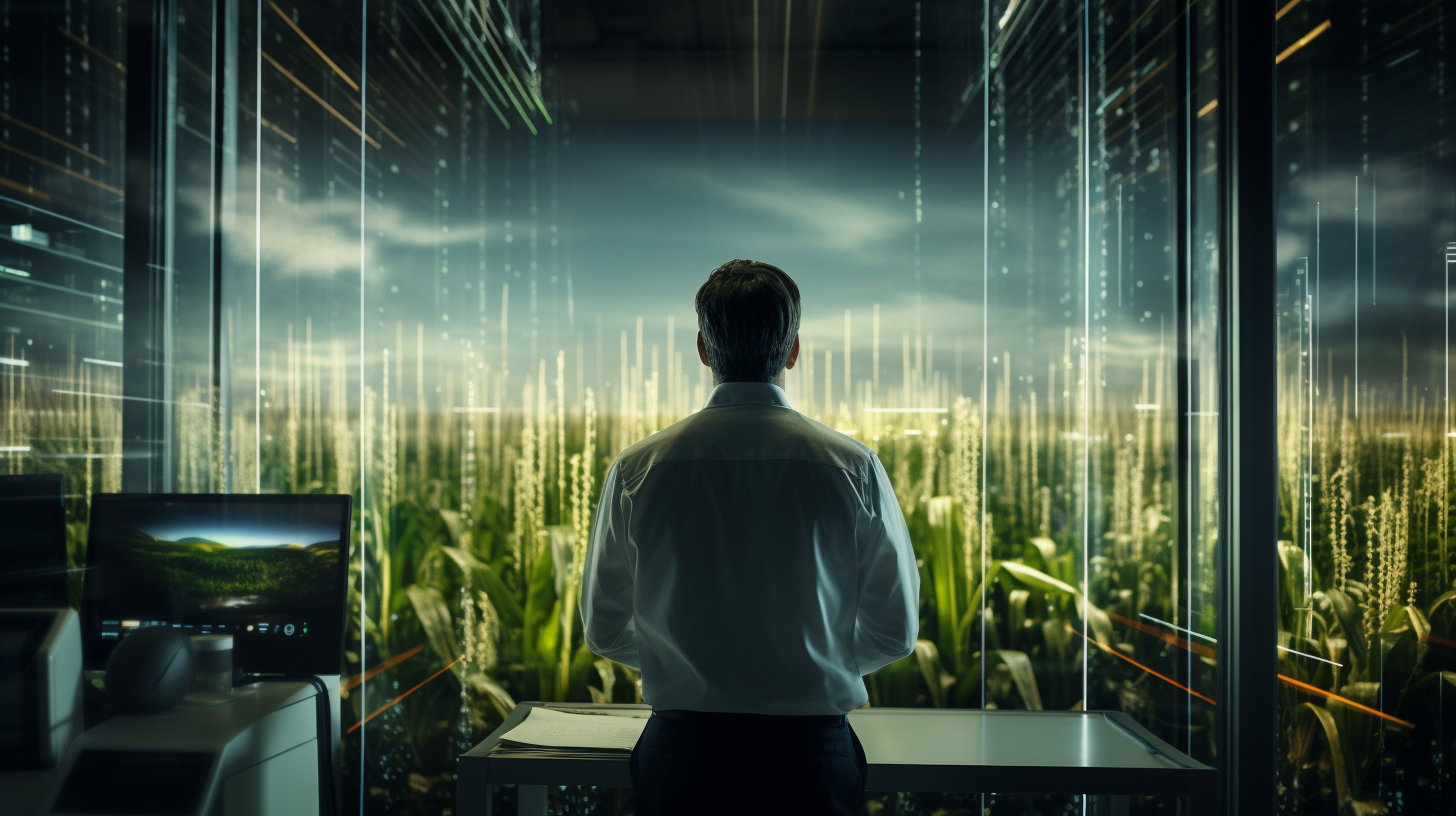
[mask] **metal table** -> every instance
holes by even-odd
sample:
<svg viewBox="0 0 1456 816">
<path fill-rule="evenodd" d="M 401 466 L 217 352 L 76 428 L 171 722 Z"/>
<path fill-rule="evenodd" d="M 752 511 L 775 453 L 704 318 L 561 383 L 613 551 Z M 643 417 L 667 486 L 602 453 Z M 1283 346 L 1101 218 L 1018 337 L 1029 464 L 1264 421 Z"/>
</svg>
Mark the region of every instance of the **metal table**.
<svg viewBox="0 0 1456 816">
<path fill-rule="evenodd" d="M 1201 816 L 1218 812 L 1217 770 L 1192 759 L 1153 735 L 1124 713 L 1107 711 L 1035 711 L 868 708 L 849 713 L 850 721 L 863 745 L 869 766 L 866 790 L 908 792 L 985 792 L 1093 796 L 1099 813 L 1126 814 L 1131 795 L 1178 796 L 1186 801 L 1185 813 Z M 489 814 L 492 785 L 518 785 L 518 813 L 539 816 L 545 813 L 547 785 L 632 787 L 627 758 L 530 758 L 489 756 L 501 737 L 526 717 L 531 707 L 550 704 L 524 702 L 490 736 L 458 759 L 459 811 L 466 816 Z M 649 709 L 645 706 L 560 704 L 568 708 Z"/>
</svg>

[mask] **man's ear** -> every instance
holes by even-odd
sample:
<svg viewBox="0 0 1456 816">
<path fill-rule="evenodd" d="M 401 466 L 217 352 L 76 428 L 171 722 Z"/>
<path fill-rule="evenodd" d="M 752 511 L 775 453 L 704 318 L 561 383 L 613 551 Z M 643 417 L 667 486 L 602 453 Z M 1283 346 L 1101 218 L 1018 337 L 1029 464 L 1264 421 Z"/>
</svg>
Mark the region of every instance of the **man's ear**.
<svg viewBox="0 0 1456 816">
<path fill-rule="evenodd" d="M 696 344 L 699 358 L 703 365 L 711 368 L 711 366 L 701 331 L 697 335 L 697 339 Z"/>
<path fill-rule="evenodd" d="M 792 369 L 795 365 L 800 352 L 800 342 L 797 333 L 785 364 L 785 370 Z"/>
</svg>

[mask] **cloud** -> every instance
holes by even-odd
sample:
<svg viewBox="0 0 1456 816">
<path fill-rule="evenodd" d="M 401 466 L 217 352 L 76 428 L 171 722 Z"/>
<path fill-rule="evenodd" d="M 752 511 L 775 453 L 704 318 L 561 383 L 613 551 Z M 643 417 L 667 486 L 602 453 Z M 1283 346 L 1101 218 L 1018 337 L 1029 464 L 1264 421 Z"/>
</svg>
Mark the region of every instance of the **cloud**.
<svg viewBox="0 0 1456 816">
<path fill-rule="evenodd" d="M 732 173 L 708 173 L 694 169 L 683 168 L 669 174 L 681 188 L 710 194 L 742 210 L 778 224 L 782 230 L 795 236 L 799 242 L 815 248 L 840 252 L 857 252 L 908 234 L 913 222 L 906 208 L 895 208 L 867 200 L 868 196 L 816 185 L 801 179 L 770 176 L 762 172 Z"/>
</svg>

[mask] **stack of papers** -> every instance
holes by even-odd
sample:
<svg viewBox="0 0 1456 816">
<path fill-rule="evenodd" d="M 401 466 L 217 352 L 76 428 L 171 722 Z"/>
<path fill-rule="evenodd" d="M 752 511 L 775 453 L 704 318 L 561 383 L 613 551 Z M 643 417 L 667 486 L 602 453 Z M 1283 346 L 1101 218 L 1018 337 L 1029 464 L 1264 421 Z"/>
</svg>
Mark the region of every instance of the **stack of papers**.
<svg viewBox="0 0 1456 816">
<path fill-rule="evenodd" d="M 503 736 L 491 754 L 498 756 L 526 757 L 533 756 L 570 757 L 618 757 L 630 754 L 647 723 L 651 712 L 640 709 L 589 709 L 549 708 L 538 706 L 532 708 L 525 720 Z"/>
</svg>

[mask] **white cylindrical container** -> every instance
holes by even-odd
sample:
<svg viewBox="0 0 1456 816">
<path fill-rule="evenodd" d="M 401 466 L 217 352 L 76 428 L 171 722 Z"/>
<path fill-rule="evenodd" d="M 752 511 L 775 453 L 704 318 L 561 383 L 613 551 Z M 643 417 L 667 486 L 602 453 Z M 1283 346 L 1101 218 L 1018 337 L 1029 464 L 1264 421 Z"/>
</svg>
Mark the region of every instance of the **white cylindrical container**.
<svg viewBox="0 0 1456 816">
<path fill-rule="evenodd" d="M 199 635 L 191 637 L 195 655 L 195 671 L 191 691 L 210 693 L 231 693 L 233 680 L 233 653 L 234 641 L 232 635 Z"/>
</svg>

